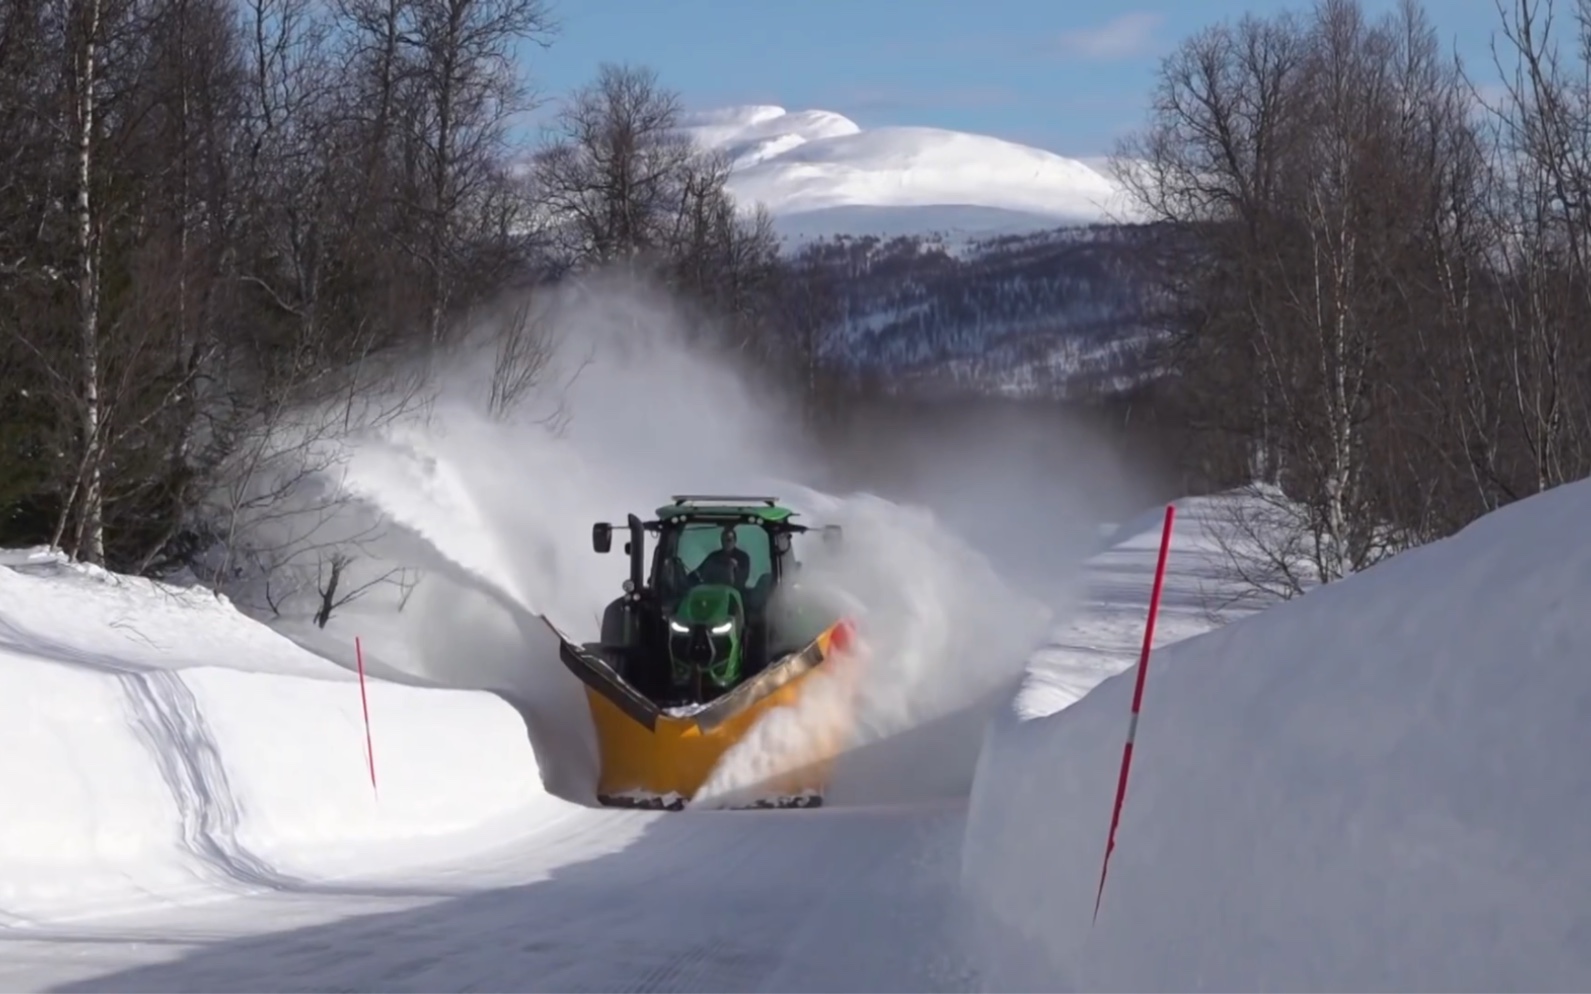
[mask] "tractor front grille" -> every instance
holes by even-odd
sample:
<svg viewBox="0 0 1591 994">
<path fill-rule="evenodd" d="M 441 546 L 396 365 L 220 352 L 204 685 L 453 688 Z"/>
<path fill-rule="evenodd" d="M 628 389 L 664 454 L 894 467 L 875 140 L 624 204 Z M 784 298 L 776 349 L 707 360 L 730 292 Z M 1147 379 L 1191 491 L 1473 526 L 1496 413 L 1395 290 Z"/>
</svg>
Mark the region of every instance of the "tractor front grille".
<svg viewBox="0 0 1591 994">
<path fill-rule="evenodd" d="M 713 635 L 704 624 L 693 624 L 687 633 L 671 632 L 671 652 L 674 657 L 695 666 L 707 666 L 728 656 L 732 643 L 729 635 Z"/>
</svg>

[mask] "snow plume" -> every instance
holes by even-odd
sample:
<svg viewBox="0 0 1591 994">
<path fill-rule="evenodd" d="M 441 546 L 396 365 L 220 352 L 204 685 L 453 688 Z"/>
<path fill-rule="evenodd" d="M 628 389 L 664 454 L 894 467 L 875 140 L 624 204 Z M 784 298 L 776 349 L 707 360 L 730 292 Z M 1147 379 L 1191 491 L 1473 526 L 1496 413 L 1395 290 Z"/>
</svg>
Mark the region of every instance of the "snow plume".
<svg viewBox="0 0 1591 994">
<path fill-rule="evenodd" d="M 525 714 L 549 790 L 568 796 L 588 797 L 595 770 L 595 747 L 580 686 L 557 659 L 557 643 L 538 618 L 546 617 L 577 642 L 597 639 L 602 611 L 627 574 L 622 554 L 596 555 L 589 544 L 593 521 L 621 522 L 632 512 L 647 516 L 673 492 L 779 492 L 778 478 L 798 474 L 799 442 L 788 433 L 776 401 L 754 395 L 734 369 L 688 344 L 685 320 L 665 297 L 649 288 L 615 280 L 593 280 L 553 295 L 536 317 L 551 349 L 539 388 L 508 417 L 492 417 L 485 404 L 495 353 L 486 348 L 463 357 L 441 375 L 439 398 L 427 420 L 392 426 L 356 444 L 348 458 L 345 489 L 385 519 L 387 539 L 377 545 L 380 559 L 419 566 L 427 573 L 400 615 L 390 656 L 406 656 L 412 673 L 437 684 L 492 689 L 515 701 Z"/>
<path fill-rule="evenodd" d="M 821 682 L 797 704 L 772 713 L 723 758 L 698 797 L 701 805 L 732 803 L 766 779 L 802 765 L 838 757 L 834 776 L 843 782 L 852 758 L 876 743 L 944 717 L 1020 680 L 1025 660 L 1051 620 L 1048 608 L 1009 586 L 986 557 L 954 535 L 926 508 L 899 505 L 867 494 L 842 499 L 807 490 L 791 501 L 821 522 L 841 525 L 845 539 L 837 551 L 815 548 L 803 569 L 803 582 L 835 592 L 840 605 L 855 619 L 862 642 L 850 679 Z M 948 725 L 963 739 L 955 749 L 969 765 L 975 756 L 980 729 Z M 899 777 L 904 771 L 868 764 L 869 776 Z M 900 784 L 866 785 L 863 793 L 887 786 L 898 791 Z M 846 726 L 844 737 L 835 742 L 835 725 Z"/>
<path fill-rule="evenodd" d="M 834 555 L 820 555 L 816 541 L 803 544 L 814 576 L 832 585 L 853 611 L 873 658 L 861 678 L 852 746 L 889 736 L 1015 677 L 1043 622 L 1043 611 L 1008 587 L 991 564 L 952 533 L 935 514 L 868 495 L 841 497 L 814 489 L 825 477 L 825 461 L 781 404 L 727 363 L 688 343 L 694 329 L 663 293 L 619 279 L 587 279 L 544 297 L 532 319 L 552 353 L 526 403 L 505 416 L 489 410 L 497 345 L 489 341 L 450 360 L 423 417 L 394 419 L 351 439 L 322 482 L 337 495 L 345 529 L 362 537 L 345 583 L 364 583 L 397 567 L 416 568 L 424 577 L 402 602 L 387 586 L 346 607 L 329 628 L 355 624 L 376 662 L 436 685 L 494 690 L 515 701 L 525 713 L 547 788 L 564 796 L 589 797 L 596 752 L 578 681 L 556 661 L 556 642 L 535 616 L 546 616 L 575 640 L 595 640 L 603 606 L 617 595 L 627 571 L 621 555 L 597 556 L 590 547 L 590 525 L 597 521 L 623 522 L 627 513 L 649 514 L 673 492 L 768 493 L 790 500 L 811 524 L 840 523 L 846 540 Z M 722 772 L 730 780 L 775 761 L 777 724 L 769 723 Z"/>
</svg>

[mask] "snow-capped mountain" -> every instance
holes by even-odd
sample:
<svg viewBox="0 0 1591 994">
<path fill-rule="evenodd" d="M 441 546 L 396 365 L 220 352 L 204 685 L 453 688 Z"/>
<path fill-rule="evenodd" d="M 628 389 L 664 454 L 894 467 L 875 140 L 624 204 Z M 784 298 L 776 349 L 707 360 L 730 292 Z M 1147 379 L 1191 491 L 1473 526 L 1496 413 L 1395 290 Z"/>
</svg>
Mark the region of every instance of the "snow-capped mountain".
<svg viewBox="0 0 1591 994">
<path fill-rule="evenodd" d="M 931 232 L 968 235 L 1014 234 L 1056 227 L 1131 219 L 1119 187 L 1101 166 L 985 135 L 925 127 L 885 127 L 866 129 L 840 114 L 822 110 L 789 111 L 778 106 L 742 106 L 688 114 L 683 126 L 701 145 L 723 151 L 732 162 L 731 193 L 744 204 L 763 203 L 774 216 L 781 233 L 797 238 L 837 234 L 893 235 Z"/>
</svg>

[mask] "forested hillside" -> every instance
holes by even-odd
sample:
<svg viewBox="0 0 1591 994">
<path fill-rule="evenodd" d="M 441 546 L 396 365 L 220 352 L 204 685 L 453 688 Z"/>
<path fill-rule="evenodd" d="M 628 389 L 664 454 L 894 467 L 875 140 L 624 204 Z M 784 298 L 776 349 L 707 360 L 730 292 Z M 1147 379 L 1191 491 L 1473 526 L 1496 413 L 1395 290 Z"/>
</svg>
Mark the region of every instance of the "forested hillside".
<svg viewBox="0 0 1591 994">
<path fill-rule="evenodd" d="M 795 265 L 817 277 L 837 297 L 824 353 L 849 369 L 916 391 L 991 392 L 1019 396 L 1070 396 L 1122 390 L 1141 382 L 1148 367 L 1147 345 L 1153 340 L 1152 309 L 1158 298 L 1142 258 L 1158 231 L 1153 227 L 1099 225 L 982 240 L 953 241 L 929 235 L 876 238 L 840 236 L 807 242 L 794 253 Z"/>
</svg>

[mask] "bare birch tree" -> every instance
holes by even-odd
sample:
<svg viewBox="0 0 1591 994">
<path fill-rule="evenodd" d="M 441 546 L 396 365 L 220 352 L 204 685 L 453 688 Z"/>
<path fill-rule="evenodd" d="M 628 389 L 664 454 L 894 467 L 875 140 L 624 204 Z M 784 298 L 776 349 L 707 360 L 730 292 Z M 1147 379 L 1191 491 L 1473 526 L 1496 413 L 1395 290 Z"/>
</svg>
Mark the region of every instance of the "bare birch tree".
<svg viewBox="0 0 1591 994">
<path fill-rule="evenodd" d="M 1306 18 L 1283 15 L 1210 28 L 1189 40 L 1163 64 L 1149 127 L 1122 145 L 1117 170 L 1151 216 L 1186 236 L 1186 251 L 1167 258 L 1179 271 L 1164 281 L 1181 301 L 1180 339 L 1173 357 L 1181 384 L 1198 392 L 1195 408 L 1207 426 L 1250 441 L 1255 492 L 1282 496 L 1303 513 L 1282 515 L 1304 534 L 1278 534 L 1271 565 L 1307 547 L 1313 573 L 1329 583 L 1430 535 L 1439 494 L 1454 489 L 1426 484 L 1436 464 L 1418 447 L 1456 422 L 1431 410 L 1430 396 L 1446 392 L 1455 358 L 1461 329 L 1481 313 L 1473 304 L 1475 264 L 1487 247 L 1480 234 L 1478 138 L 1464 110 L 1465 89 L 1457 65 L 1441 57 L 1433 28 L 1412 1 L 1372 23 L 1354 0 L 1321 0 Z"/>
<path fill-rule="evenodd" d="M 409 135 L 417 150 L 414 200 L 420 213 L 419 236 L 415 249 L 428 284 L 429 335 L 433 344 L 442 343 L 446 318 L 463 284 L 501 281 L 502 268 L 482 273 L 479 247 L 526 223 L 521 191 L 500 168 L 509 147 L 508 126 L 514 118 L 533 109 L 538 103 L 515 56 L 520 42 L 547 43 L 556 28 L 548 6 L 541 0 L 412 0 L 412 27 L 404 38 L 416 90 Z M 489 260 L 500 265 L 514 266 L 513 256 Z"/>
</svg>

